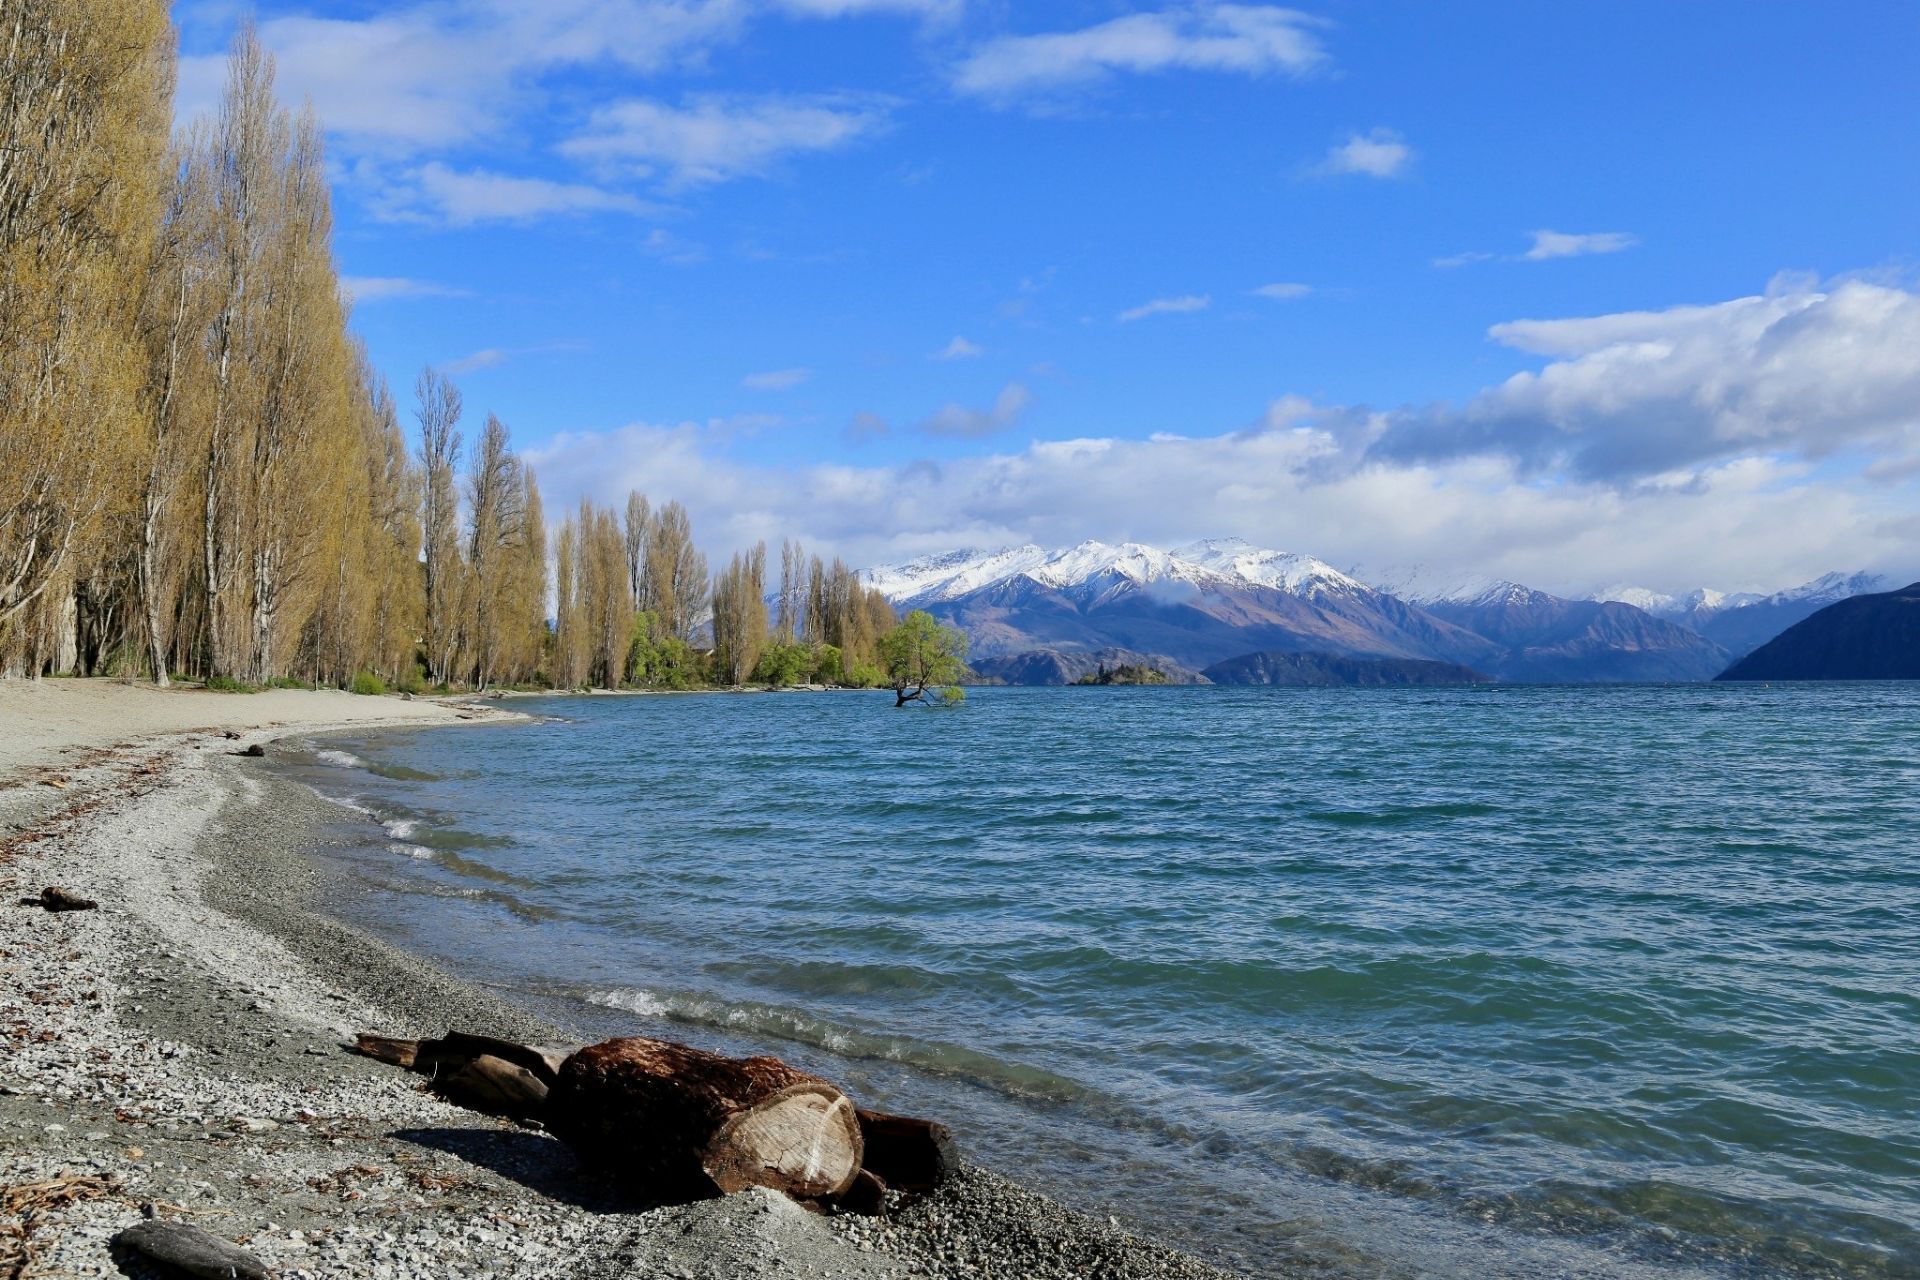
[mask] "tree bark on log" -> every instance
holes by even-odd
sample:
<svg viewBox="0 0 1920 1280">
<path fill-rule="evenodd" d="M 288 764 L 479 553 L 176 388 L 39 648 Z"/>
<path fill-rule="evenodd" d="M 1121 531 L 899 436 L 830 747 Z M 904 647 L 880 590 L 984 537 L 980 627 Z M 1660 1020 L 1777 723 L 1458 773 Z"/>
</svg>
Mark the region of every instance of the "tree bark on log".
<svg viewBox="0 0 1920 1280">
<path fill-rule="evenodd" d="M 195 1225 L 177 1221 L 150 1219 L 123 1230 L 112 1239 L 114 1244 L 160 1264 L 172 1274 L 204 1280 L 270 1280 L 271 1273 L 260 1259 L 235 1245 Z"/>
<path fill-rule="evenodd" d="M 768 1057 L 733 1059 L 670 1042 L 634 1037 L 612 1040 L 577 1051 L 567 1059 L 548 1098 L 546 1125 L 590 1163 L 662 1198 L 701 1197 L 764 1185 L 803 1200 L 837 1196 L 851 1188 L 861 1168 L 865 1145 L 853 1104 L 834 1085 Z"/>
<path fill-rule="evenodd" d="M 549 1084 L 526 1067 L 490 1054 L 484 1054 L 461 1063 L 438 1075 L 431 1086 L 434 1092 L 457 1105 L 485 1113 L 523 1121 L 544 1121 Z"/>
<path fill-rule="evenodd" d="M 888 1187 L 904 1191 L 924 1192 L 935 1188 L 960 1167 L 957 1150 L 950 1130 L 939 1122 L 860 1109 L 856 1113 L 863 1137 L 865 1169 L 878 1176 Z"/>
</svg>

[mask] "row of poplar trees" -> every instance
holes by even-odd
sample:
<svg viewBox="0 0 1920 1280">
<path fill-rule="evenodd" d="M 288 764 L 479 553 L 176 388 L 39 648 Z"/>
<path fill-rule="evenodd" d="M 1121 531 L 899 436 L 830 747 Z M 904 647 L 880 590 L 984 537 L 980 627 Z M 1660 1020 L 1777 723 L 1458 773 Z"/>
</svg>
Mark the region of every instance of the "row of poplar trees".
<svg viewBox="0 0 1920 1280">
<path fill-rule="evenodd" d="M 836 560 L 830 567 L 784 543 L 778 593 L 767 591 L 765 546 L 738 556 L 710 580 L 684 508 L 631 496 L 623 513 L 585 502 L 559 526 L 550 555 L 539 486 L 492 415 L 467 449 L 458 388 L 431 369 L 415 385 L 416 454 L 393 396 L 352 334 L 331 247 L 331 210 L 318 120 L 276 105 L 273 64 L 249 29 L 236 39 L 218 112 L 176 133 L 171 125 L 176 40 L 163 0 L 13 0 L 0 9 L 0 674 L 138 671 L 260 683 L 292 677 L 341 685 L 364 672 L 395 683 L 694 686 L 759 678 L 874 683 L 879 636 L 894 624 L 892 609 Z"/>
<path fill-rule="evenodd" d="M 769 591 L 765 543 L 738 554 L 709 578 L 706 558 L 694 545 L 687 510 L 675 501 L 654 509 L 643 494 L 629 493 L 624 513 L 586 501 L 558 527 L 555 556 L 555 627 L 546 679 L 558 686 L 686 688 L 708 685 L 827 683 L 869 685 L 884 683 L 879 664 L 880 639 L 898 623 L 892 606 L 881 593 L 864 585 L 843 562 L 805 556 L 798 542 L 783 541 L 778 592 Z"/>
</svg>

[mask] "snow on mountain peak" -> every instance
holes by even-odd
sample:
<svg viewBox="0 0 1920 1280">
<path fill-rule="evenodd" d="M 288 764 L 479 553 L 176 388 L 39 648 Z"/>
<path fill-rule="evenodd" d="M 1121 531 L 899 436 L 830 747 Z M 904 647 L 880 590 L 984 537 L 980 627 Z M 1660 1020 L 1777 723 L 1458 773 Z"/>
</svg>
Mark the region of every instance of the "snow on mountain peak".
<svg viewBox="0 0 1920 1280">
<path fill-rule="evenodd" d="M 1524 603 L 1544 594 L 1512 581 L 1469 571 L 1442 569 L 1422 564 L 1374 568 L 1355 568 L 1353 575 L 1377 589 L 1416 605 L 1455 604 L 1479 606 Z"/>
<path fill-rule="evenodd" d="M 1239 538 L 1215 538 L 1192 543 L 1175 550 L 1176 557 L 1240 582 L 1276 589 L 1290 594 L 1311 596 L 1325 591 L 1344 592 L 1368 590 L 1364 584 L 1310 555 L 1258 548 Z"/>
<path fill-rule="evenodd" d="M 1090 540 L 1054 553 L 1030 544 L 994 552 L 967 550 L 922 558 L 899 565 L 875 567 L 862 571 L 861 578 L 899 604 L 931 603 L 955 598 L 1021 576 L 1058 591 L 1090 586 L 1111 587 L 1125 581 L 1140 586 L 1202 589 L 1253 586 L 1309 596 L 1325 592 L 1366 591 L 1365 586 L 1314 557 L 1256 547 L 1239 538 L 1219 538 L 1193 543 L 1171 552 L 1135 541 L 1116 545 Z"/>
<path fill-rule="evenodd" d="M 1847 573 L 1830 572 L 1804 584 L 1773 593 L 1749 592 L 1730 593 L 1704 587 L 1680 594 L 1661 593 L 1644 588 L 1622 585 L 1595 592 L 1590 599 L 1627 603 L 1660 617 L 1669 618 L 1720 613 L 1753 605 L 1826 604 L 1857 595 L 1886 589 L 1888 584 L 1881 576 L 1866 572 Z"/>
</svg>

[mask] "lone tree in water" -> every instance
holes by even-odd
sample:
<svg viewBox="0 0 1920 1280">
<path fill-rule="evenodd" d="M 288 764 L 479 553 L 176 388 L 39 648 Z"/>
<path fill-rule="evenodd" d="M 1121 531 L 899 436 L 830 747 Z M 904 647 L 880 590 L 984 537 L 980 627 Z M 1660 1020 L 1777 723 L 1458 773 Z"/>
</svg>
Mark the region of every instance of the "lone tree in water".
<svg viewBox="0 0 1920 1280">
<path fill-rule="evenodd" d="M 916 700 L 925 701 L 929 688 L 956 685 L 966 674 L 964 660 L 968 641 L 963 631 L 941 626 L 928 612 L 915 610 L 880 640 L 880 656 L 888 684 L 896 693 L 896 708 Z"/>
</svg>

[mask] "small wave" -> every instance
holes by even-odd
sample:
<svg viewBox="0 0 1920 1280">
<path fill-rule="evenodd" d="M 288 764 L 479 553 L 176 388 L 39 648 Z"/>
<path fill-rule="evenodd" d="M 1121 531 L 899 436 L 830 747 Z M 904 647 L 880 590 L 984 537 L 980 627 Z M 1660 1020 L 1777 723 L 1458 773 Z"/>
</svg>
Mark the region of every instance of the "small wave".
<svg viewBox="0 0 1920 1280">
<path fill-rule="evenodd" d="M 397 841 L 404 840 L 418 829 L 421 821 L 417 819 L 389 819 L 382 822 L 383 827 L 391 838 Z"/>
<path fill-rule="evenodd" d="M 1091 1101 L 1099 1092 L 1079 1082 L 1035 1066 L 990 1055 L 955 1044 L 890 1035 L 810 1017 L 792 1009 L 747 1002 L 737 1003 L 697 996 L 677 996 L 639 988 L 615 988 L 574 994 L 590 1004 L 689 1025 L 710 1027 L 744 1035 L 772 1037 L 825 1050 L 848 1059 L 876 1060 L 902 1064 L 925 1072 L 958 1078 L 1013 1096 L 1063 1103 Z"/>
<path fill-rule="evenodd" d="M 364 769 L 368 767 L 365 761 L 349 752 L 336 749 L 322 749 L 316 753 L 316 759 L 330 765 L 343 768 Z"/>
<path fill-rule="evenodd" d="M 431 860 L 435 857 L 434 851 L 424 846 L 404 843 L 394 843 L 389 845 L 390 851 L 420 860 Z"/>
<path fill-rule="evenodd" d="M 1457 802 L 1425 805 L 1396 806 L 1378 810 L 1314 810 L 1304 814 L 1308 819 L 1338 826 L 1401 826 L 1436 819 L 1489 816 L 1499 812 L 1498 806 L 1476 802 Z"/>
<path fill-rule="evenodd" d="M 338 794 L 315 787 L 314 792 L 325 800 L 377 821 L 380 815 L 363 800 L 355 796 Z"/>
</svg>

